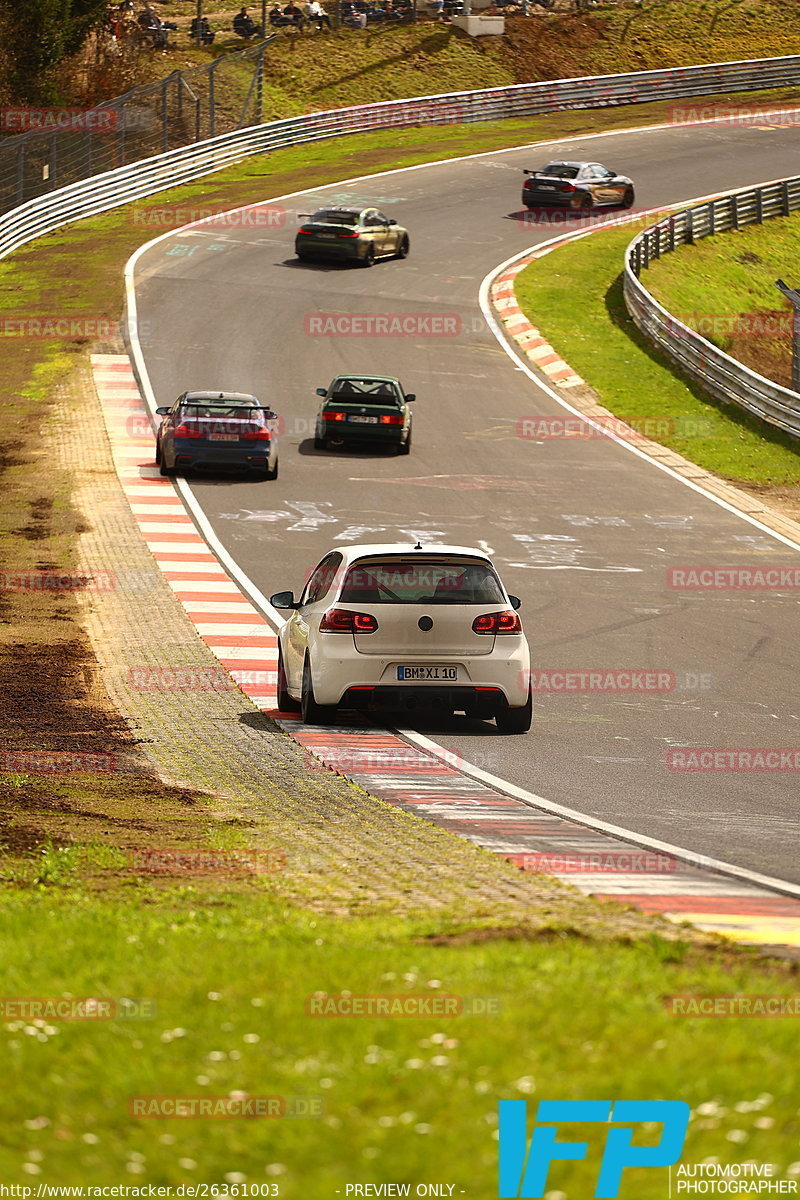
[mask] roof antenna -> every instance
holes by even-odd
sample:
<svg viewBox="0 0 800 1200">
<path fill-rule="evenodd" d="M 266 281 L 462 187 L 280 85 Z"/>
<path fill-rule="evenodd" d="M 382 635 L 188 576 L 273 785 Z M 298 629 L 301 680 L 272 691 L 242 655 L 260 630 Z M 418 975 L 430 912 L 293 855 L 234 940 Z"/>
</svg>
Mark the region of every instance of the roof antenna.
<svg viewBox="0 0 800 1200">
<path fill-rule="evenodd" d="M 420 543 L 419 539 L 414 547 L 415 550 L 421 550 L 422 548 L 421 541 Z"/>
</svg>

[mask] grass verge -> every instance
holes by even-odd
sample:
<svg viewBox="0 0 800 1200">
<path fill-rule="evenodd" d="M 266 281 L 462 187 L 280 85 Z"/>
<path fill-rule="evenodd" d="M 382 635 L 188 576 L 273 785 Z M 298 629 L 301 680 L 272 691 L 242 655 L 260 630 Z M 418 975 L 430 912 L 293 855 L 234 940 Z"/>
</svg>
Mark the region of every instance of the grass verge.
<svg viewBox="0 0 800 1200">
<path fill-rule="evenodd" d="M 520 306 L 556 349 L 597 394 L 601 403 L 616 415 L 702 467 L 738 484 L 752 484 L 767 488 L 800 483 L 800 463 L 794 441 L 732 407 L 717 404 L 689 380 L 679 375 L 638 331 L 625 309 L 620 268 L 632 230 L 624 228 L 599 232 L 559 248 L 546 257 L 546 267 L 535 261 L 517 276 L 515 287 Z"/>
<path fill-rule="evenodd" d="M 761 226 L 754 225 L 698 241 L 694 246 L 684 246 L 654 262 L 643 279 L 651 293 L 673 314 L 748 367 L 791 388 L 792 329 L 792 307 L 775 286 L 775 279 L 784 278 L 796 286 L 798 255 L 800 251 L 800 221 L 796 216 L 773 218 Z"/>
<path fill-rule="evenodd" d="M 564 1096 L 686 1099 L 694 1111 L 683 1159 L 772 1161 L 783 1175 L 797 1140 L 795 1034 L 792 1020 L 685 1018 L 667 1012 L 665 997 L 690 993 L 792 993 L 792 968 L 660 941 L 598 946 L 577 937 L 503 928 L 472 935 L 451 931 L 441 918 L 352 920 L 343 926 L 221 887 L 204 899 L 193 886 L 116 905 L 52 887 L 5 899 L 0 917 L 8 996 L 98 996 L 136 1000 L 143 1019 L 75 1021 L 5 1017 L 6 1052 L 17 1086 L 1 1098 L 0 1168 L 6 1178 L 48 1183 L 211 1184 L 278 1184 L 283 1198 L 333 1197 L 349 1182 L 447 1182 L 474 1198 L 495 1194 L 497 1100 Z M 138 1119 L 130 1113 L 132 1097 L 215 1097 L 242 1094 L 303 1099 L 312 1116 L 271 1120 Z M 469 1007 L 480 996 L 490 1014 L 346 1018 L 308 1015 L 310 996 L 342 993 L 459 998 Z M 598 1139 L 585 1163 L 555 1166 L 549 1185 L 568 1195 L 591 1196 L 601 1147 Z M 622 1195 L 661 1200 L 666 1193 L 666 1171 L 627 1172 Z"/>
</svg>

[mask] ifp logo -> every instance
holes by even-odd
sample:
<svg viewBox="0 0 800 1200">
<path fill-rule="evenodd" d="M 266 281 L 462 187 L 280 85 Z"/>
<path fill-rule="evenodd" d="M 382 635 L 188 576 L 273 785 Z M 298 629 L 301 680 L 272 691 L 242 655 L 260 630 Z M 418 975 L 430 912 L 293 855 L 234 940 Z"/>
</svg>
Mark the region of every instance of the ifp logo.
<svg viewBox="0 0 800 1200">
<path fill-rule="evenodd" d="M 543 1198 L 551 1162 L 559 1160 L 578 1160 L 586 1158 L 589 1142 L 557 1141 L 558 1125 L 565 1122 L 581 1122 L 609 1125 L 594 1195 L 597 1199 L 617 1197 L 625 1167 L 667 1167 L 677 1162 L 683 1149 L 690 1113 L 689 1105 L 682 1101 L 539 1101 L 532 1138 L 528 1147 L 526 1126 L 527 1104 L 524 1100 L 499 1101 L 499 1200 Z M 655 1145 L 633 1146 L 633 1124 L 653 1122 L 663 1125 L 660 1139 Z"/>
</svg>

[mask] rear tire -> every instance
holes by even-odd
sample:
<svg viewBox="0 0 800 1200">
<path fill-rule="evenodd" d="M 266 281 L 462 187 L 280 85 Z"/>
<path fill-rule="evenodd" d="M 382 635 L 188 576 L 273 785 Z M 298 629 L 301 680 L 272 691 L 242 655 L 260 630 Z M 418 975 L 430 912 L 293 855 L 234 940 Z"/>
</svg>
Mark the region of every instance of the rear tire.
<svg viewBox="0 0 800 1200">
<path fill-rule="evenodd" d="M 362 260 L 362 266 L 366 268 L 374 266 L 375 262 L 375 254 L 373 246 L 369 245 Z"/>
<path fill-rule="evenodd" d="M 278 460 L 276 459 L 273 469 L 268 467 L 264 473 L 264 479 L 268 481 L 273 481 L 278 478 L 279 466 Z"/>
<path fill-rule="evenodd" d="M 397 450 L 397 455 L 407 455 L 410 453 L 412 437 L 411 435 L 411 431 L 409 428 L 409 433 L 406 441 L 399 444 Z"/>
<path fill-rule="evenodd" d="M 578 211 L 582 213 L 588 213 L 594 210 L 594 200 L 590 193 L 583 193 L 580 198 L 580 201 L 578 206 Z"/>
<path fill-rule="evenodd" d="M 162 453 L 158 461 L 160 475 L 164 477 L 170 477 L 175 475 L 175 467 L 169 468 L 167 466 Z"/>
<path fill-rule="evenodd" d="M 328 442 L 326 438 L 320 437 L 315 435 L 314 440 L 314 448 L 318 450 L 323 450 L 327 449 Z"/>
<path fill-rule="evenodd" d="M 301 711 L 301 704 L 288 693 L 286 675 L 281 652 L 279 648 L 278 657 L 277 703 L 278 711 L 296 713 Z"/>
<path fill-rule="evenodd" d="M 532 696 L 529 690 L 527 704 L 521 707 L 507 707 L 496 713 L 495 720 L 499 732 L 506 734 L 517 734 L 526 733 L 530 730 L 532 722 Z"/>
<path fill-rule="evenodd" d="M 335 718 L 337 709 L 335 705 L 319 705 L 314 698 L 313 683 L 308 657 L 305 659 L 303 670 L 301 710 L 303 723 L 307 725 L 327 725 L 332 723 Z"/>
</svg>

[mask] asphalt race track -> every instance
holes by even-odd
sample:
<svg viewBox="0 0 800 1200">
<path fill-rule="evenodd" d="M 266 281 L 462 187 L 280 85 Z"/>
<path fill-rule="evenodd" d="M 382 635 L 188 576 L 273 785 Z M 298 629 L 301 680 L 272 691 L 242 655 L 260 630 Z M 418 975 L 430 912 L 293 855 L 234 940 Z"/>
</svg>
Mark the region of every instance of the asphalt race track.
<svg viewBox="0 0 800 1200">
<path fill-rule="evenodd" d="M 800 136 L 794 128 L 761 129 L 720 125 L 670 128 L 562 141 L 540 150 L 513 150 L 322 189 L 286 200 L 287 225 L 273 230 L 218 226 L 174 234 L 143 253 L 135 269 L 140 341 L 158 403 L 169 403 L 187 387 L 251 391 L 273 404 L 286 422 L 278 482 L 194 477 L 190 485 L 223 544 L 262 592 L 301 588 L 307 572 L 332 544 L 417 539 L 489 548 L 510 591 L 519 595 L 535 668 L 576 670 L 636 668 L 675 673 L 676 687 L 665 693 L 542 695 L 534 698 L 534 728 L 529 736 L 501 736 L 492 724 L 457 718 L 413 726 L 482 769 L 587 815 L 772 876 L 799 882 L 797 772 L 671 771 L 664 758 L 673 747 L 789 748 L 800 745 L 800 703 L 796 657 L 800 636 L 800 606 L 792 592 L 678 591 L 667 586 L 669 566 L 797 566 L 800 553 L 608 439 L 531 441 L 517 434 L 521 418 L 570 416 L 514 365 L 483 321 L 478 301 L 479 284 L 500 262 L 564 229 L 520 220 L 521 168 L 541 165 L 550 157 L 596 159 L 635 178 L 638 208 L 651 208 L 797 173 Z M 387 372 L 417 394 L 412 455 L 397 457 L 374 451 L 313 450 L 314 390 L 340 371 Z M 363 269 L 298 263 L 293 254 L 295 215 L 320 204 L 358 202 L 379 205 L 411 231 L 411 257 Z M 308 319 L 318 313 L 447 315 L 449 336 L 315 336 Z M 558 254 L 541 262 L 539 270 L 559 270 Z"/>
</svg>

